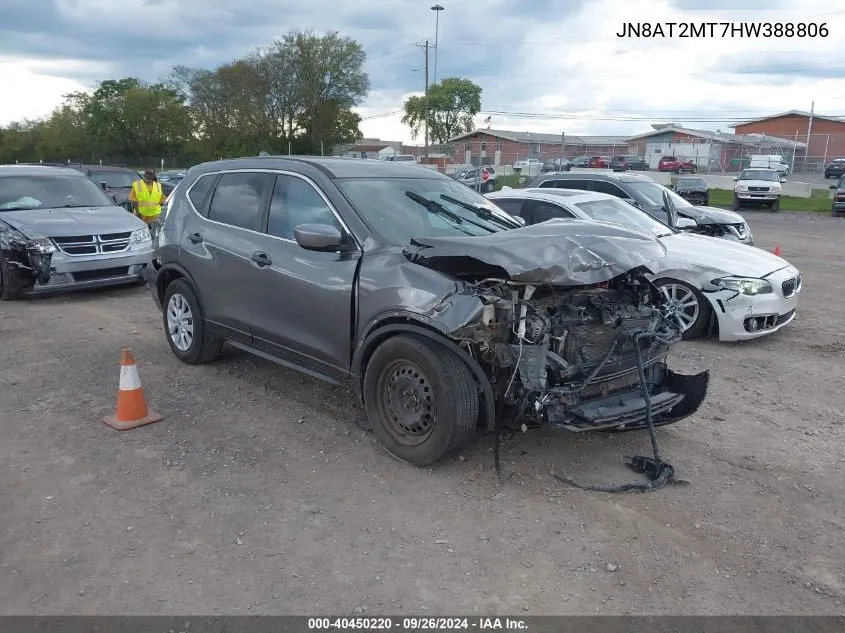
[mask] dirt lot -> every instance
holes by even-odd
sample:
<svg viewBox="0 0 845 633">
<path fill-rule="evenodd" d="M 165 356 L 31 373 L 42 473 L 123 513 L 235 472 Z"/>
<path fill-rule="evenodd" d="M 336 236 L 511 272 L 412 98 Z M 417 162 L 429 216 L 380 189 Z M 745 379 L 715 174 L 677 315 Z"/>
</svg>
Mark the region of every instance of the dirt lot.
<svg viewBox="0 0 845 633">
<path fill-rule="evenodd" d="M 7 614 L 304 614 L 308 613 L 487 614 L 695 613 L 842 614 L 845 595 L 845 350 L 841 327 L 845 306 L 844 221 L 810 216 L 748 214 L 760 246 L 771 250 L 777 243 L 807 278 L 798 319 L 786 330 L 760 341 L 736 345 L 702 342 L 681 345 L 672 362 L 677 369 L 713 368 L 710 397 L 695 418 L 658 432 L 667 456 L 692 484 L 645 494 L 610 495 L 576 490 L 549 477 L 552 468 L 595 482 L 632 480 L 622 455 L 648 451 L 647 433 L 595 437 L 535 432 L 508 438 L 503 446 L 507 478 L 500 483 L 492 467 L 492 438 L 482 436 L 460 459 L 424 471 L 395 462 L 353 423 L 361 411 L 350 394 L 232 350 L 212 366 L 181 366 L 166 346 L 159 315 L 144 287 L 0 305 L 0 612 Z M 119 434 L 99 421 L 115 407 L 120 346 L 133 347 L 151 406 L 166 417 L 157 424 Z"/>
</svg>

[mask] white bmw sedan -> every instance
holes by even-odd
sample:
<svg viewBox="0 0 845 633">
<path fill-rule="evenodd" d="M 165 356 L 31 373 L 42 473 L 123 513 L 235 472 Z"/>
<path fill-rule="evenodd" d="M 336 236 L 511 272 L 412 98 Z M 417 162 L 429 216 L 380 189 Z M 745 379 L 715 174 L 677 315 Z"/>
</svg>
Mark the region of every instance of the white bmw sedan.
<svg viewBox="0 0 845 633">
<path fill-rule="evenodd" d="M 524 219 L 527 225 L 555 219 L 575 218 L 622 225 L 656 236 L 667 249 L 667 256 L 655 263 L 653 282 L 667 297 L 671 311 L 679 318 L 684 327 L 684 339 L 692 339 L 716 331 L 720 341 L 737 341 L 761 337 L 781 329 L 794 319 L 798 297 L 802 288 L 802 278 L 797 268 L 785 260 L 762 249 L 726 240 L 676 231 L 619 198 L 606 194 L 563 189 L 506 189 L 486 195 L 493 203 L 510 214 Z"/>
</svg>

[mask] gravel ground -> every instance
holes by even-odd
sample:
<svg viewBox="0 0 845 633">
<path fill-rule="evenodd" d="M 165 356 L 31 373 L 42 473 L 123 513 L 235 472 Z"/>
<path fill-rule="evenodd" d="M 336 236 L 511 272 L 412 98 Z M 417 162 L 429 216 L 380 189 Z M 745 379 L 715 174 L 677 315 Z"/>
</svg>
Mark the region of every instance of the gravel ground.
<svg viewBox="0 0 845 633">
<path fill-rule="evenodd" d="M 841 319 L 845 309 L 842 251 L 845 222 L 831 218 L 760 214 L 748 215 L 761 248 L 782 247 L 783 256 L 801 268 L 807 280 L 795 323 L 774 336 L 745 344 L 683 343 L 672 359 L 675 369 L 713 369 L 710 395 L 696 417 L 659 432 L 665 454 L 691 483 L 646 494 L 611 495 L 577 490 L 550 478 L 552 468 L 596 483 L 631 480 L 622 456 L 648 452 L 648 433 L 596 436 L 535 432 L 507 438 L 502 452 L 507 476 L 500 482 L 492 468 L 492 438 L 483 436 L 459 458 L 430 469 L 416 469 L 391 459 L 354 422 L 361 409 L 348 393 L 231 349 L 209 367 L 182 366 L 168 351 L 158 314 L 144 287 L 0 304 L 0 611 L 4 614 L 301 614 L 316 613 L 473 614 L 842 614 L 845 595 L 845 406 L 841 388 L 845 373 Z M 164 421 L 120 434 L 100 422 L 115 406 L 120 347 L 132 346 L 151 407 L 164 415 Z"/>
</svg>

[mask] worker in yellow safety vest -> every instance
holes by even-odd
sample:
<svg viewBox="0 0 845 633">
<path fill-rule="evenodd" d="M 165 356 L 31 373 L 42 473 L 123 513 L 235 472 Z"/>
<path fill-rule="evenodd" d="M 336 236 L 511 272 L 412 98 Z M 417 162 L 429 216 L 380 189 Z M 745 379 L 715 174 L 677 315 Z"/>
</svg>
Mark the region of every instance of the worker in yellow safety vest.
<svg viewBox="0 0 845 633">
<path fill-rule="evenodd" d="M 151 224 L 159 218 L 162 206 L 166 201 L 166 197 L 153 169 L 145 169 L 142 179 L 133 182 L 132 188 L 129 197 L 134 213 L 146 223 Z"/>
</svg>

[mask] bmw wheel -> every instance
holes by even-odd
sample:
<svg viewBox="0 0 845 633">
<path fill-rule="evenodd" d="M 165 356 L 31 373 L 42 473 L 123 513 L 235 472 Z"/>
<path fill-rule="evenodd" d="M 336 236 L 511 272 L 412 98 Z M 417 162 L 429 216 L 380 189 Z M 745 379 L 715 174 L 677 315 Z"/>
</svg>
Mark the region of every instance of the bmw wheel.
<svg viewBox="0 0 845 633">
<path fill-rule="evenodd" d="M 709 302 L 697 289 L 683 281 L 665 278 L 656 280 L 654 284 L 660 291 L 666 301 L 667 313 L 678 320 L 682 326 L 683 340 L 689 340 L 701 337 L 708 329 L 711 316 L 711 308 Z"/>
</svg>

